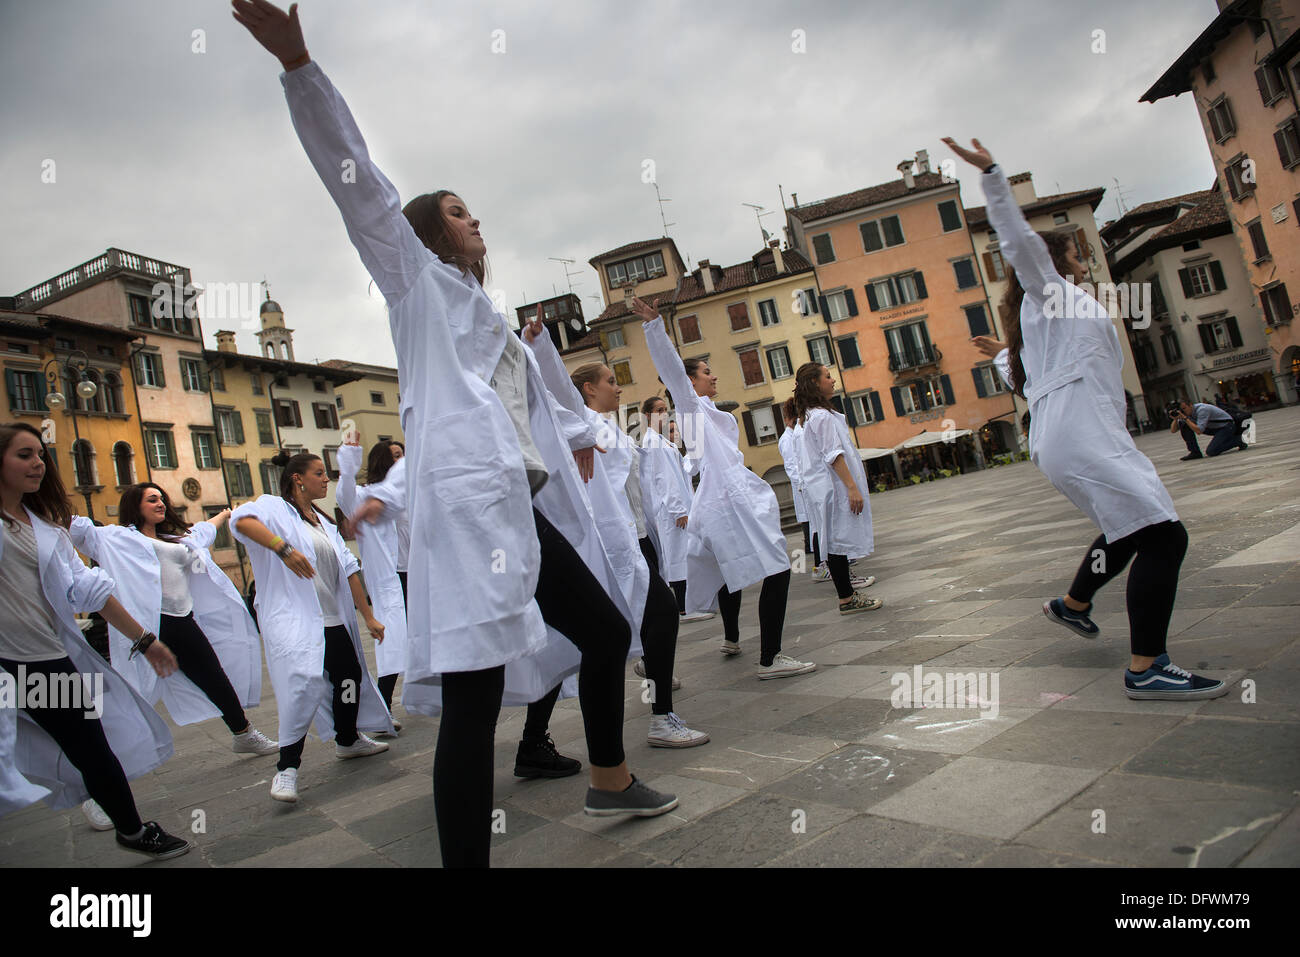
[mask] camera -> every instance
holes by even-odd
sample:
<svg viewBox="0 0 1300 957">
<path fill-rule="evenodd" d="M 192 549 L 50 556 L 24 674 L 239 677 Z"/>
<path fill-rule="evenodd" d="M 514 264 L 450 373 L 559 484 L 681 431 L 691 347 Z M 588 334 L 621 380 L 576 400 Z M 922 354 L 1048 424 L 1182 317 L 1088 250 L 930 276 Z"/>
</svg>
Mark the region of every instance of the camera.
<svg viewBox="0 0 1300 957">
<path fill-rule="evenodd" d="M 1176 418 L 1182 415 L 1181 406 L 1179 402 L 1170 402 L 1166 408 L 1166 414 L 1172 418 Z"/>
</svg>

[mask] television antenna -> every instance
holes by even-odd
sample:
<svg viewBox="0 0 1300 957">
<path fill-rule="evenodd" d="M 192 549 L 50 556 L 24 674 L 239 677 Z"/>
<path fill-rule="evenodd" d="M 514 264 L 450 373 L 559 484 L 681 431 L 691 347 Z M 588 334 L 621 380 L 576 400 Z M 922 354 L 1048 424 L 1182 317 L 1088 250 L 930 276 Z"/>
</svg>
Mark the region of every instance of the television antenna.
<svg viewBox="0 0 1300 957">
<path fill-rule="evenodd" d="M 741 205 L 753 209 L 763 238 L 762 241 L 764 248 L 770 237 L 768 233 L 762 226 L 761 220 L 763 216 L 771 215 L 773 211 L 767 211 L 766 208 L 760 205 L 748 203 L 742 203 Z"/>
<path fill-rule="evenodd" d="M 556 257 L 546 257 L 551 261 L 556 262 L 561 264 L 565 275 L 568 288 L 570 294 L 574 294 L 572 277 L 581 275 L 581 271 L 571 272 L 567 267 L 577 262 L 571 259 Z"/>
<path fill-rule="evenodd" d="M 657 181 L 653 183 L 656 194 L 662 225 L 663 223 L 663 234 L 666 239 L 668 236 L 668 228 L 676 223 L 668 223 L 664 214 L 663 204 L 672 201 L 671 199 L 662 197 Z"/>
</svg>

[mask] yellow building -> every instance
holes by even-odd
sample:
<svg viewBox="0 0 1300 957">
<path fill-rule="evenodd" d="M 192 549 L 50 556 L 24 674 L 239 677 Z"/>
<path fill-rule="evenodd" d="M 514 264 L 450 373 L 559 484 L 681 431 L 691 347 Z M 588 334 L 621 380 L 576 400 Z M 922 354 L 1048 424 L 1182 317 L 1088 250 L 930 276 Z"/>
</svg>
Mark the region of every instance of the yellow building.
<svg viewBox="0 0 1300 957">
<path fill-rule="evenodd" d="M 367 450 L 374 443 L 387 440 L 405 441 L 400 419 L 400 389 L 397 370 L 393 368 L 337 359 L 321 362 L 322 367 L 361 376 L 356 380 L 335 385 L 335 398 L 340 422 L 353 421 L 360 434 L 362 447 Z"/>
</svg>

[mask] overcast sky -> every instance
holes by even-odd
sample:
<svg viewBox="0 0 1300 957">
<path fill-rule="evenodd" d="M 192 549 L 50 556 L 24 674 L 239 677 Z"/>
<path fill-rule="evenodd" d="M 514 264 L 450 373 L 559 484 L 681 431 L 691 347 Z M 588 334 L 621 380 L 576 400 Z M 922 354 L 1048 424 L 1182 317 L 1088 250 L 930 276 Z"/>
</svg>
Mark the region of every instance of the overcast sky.
<svg viewBox="0 0 1300 957">
<path fill-rule="evenodd" d="M 653 159 L 672 236 L 690 262 L 736 263 L 761 248 L 752 202 L 775 212 L 762 225 L 781 236 L 779 184 L 805 202 L 894 179 L 898 162 L 926 148 L 935 164 L 949 154 L 939 137 L 980 138 L 1009 172 L 1030 170 L 1040 195 L 1104 185 L 1099 224 L 1116 216 L 1115 178 L 1129 206 L 1211 186 L 1214 171 L 1191 95 L 1139 105 L 1138 98 L 1215 17 L 1214 0 L 838 2 L 560 0 L 480 3 L 421 0 L 304 0 L 299 9 L 309 49 L 348 101 L 377 162 L 405 198 L 443 187 L 458 191 L 481 221 L 496 287 L 510 308 L 567 289 L 559 257 L 576 260 L 574 283 L 589 317 L 599 314 L 599 283 L 587 260 L 611 247 L 663 234 L 654 188 L 642 181 L 643 160 Z M 275 62 L 233 18 L 222 0 L 0 0 L 0 101 L 5 133 L 0 145 L 0 294 L 13 295 L 114 246 L 189 267 L 197 283 L 269 282 L 293 330 L 299 360 L 343 358 L 395 365 L 385 312 L 291 128 Z M 256 352 L 255 323 L 201 315 L 209 346 L 218 327 L 239 327 L 239 351 Z M 964 205 L 983 205 L 976 174 L 961 168 Z M 1105 53 L 1092 53 L 1095 30 L 1104 30 Z M 41 182 L 46 160 L 54 160 L 55 183 Z M 793 52 L 800 30 L 807 52 Z"/>
</svg>

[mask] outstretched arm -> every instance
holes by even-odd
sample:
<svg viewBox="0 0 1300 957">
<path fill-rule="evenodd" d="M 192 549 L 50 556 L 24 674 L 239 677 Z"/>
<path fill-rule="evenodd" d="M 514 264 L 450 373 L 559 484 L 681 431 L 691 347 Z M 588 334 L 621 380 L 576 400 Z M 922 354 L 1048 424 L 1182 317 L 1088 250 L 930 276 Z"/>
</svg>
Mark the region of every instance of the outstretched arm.
<svg viewBox="0 0 1300 957">
<path fill-rule="evenodd" d="M 659 377 L 671 394 L 675 405 L 680 413 L 688 414 L 698 412 L 698 399 L 680 356 L 668 338 L 662 318 L 656 314 L 658 299 L 651 306 L 635 298 L 633 311 L 643 319 L 643 326 L 649 351 Z"/>
</svg>

